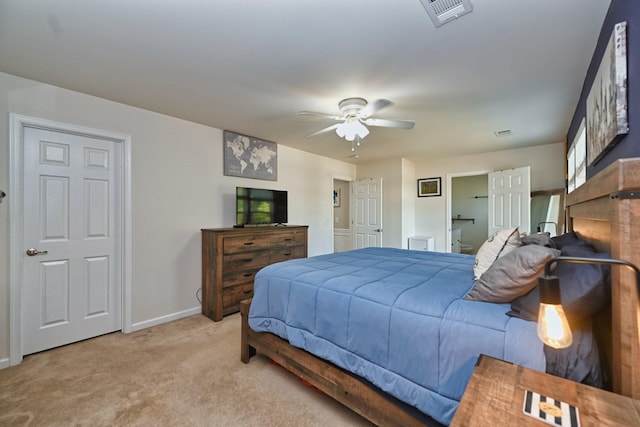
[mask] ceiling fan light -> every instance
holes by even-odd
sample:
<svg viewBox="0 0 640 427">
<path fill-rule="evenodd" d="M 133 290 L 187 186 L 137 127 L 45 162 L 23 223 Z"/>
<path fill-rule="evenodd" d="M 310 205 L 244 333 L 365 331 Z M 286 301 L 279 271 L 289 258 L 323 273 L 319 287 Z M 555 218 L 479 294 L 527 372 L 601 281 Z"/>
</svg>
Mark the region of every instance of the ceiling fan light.
<svg viewBox="0 0 640 427">
<path fill-rule="evenodd" d="M 350 132 L 345 135 L 345 139 L 348 141 L 354 141 L 356 134 Z"/>
<path fill-rule="evenodd" d="M 341 137 L 349 141 L 353 141 L 356 136 L 363 138 L 369 134 L 368 129 L 361 123 L 357 120 L 347 120 L 337 126 L 336 130 L 336 134 Z"/>
<path fill-rule="evenodd" d="M 365 137 L 370 133 L 367 127 L 362 124 L 361 122 L 357 121 L 355 126 L 353 127 L 357 129 L 356 133 L 361 139 Z"/>
</svg>

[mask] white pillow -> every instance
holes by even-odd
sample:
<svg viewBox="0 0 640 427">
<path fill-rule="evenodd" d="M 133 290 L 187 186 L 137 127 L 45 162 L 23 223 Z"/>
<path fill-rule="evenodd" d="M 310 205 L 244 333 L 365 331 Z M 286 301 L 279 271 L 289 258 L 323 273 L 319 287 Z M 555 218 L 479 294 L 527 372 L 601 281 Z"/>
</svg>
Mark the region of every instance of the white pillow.
<svg viewBox="0 0 640 427">
<path fill-rule="evenodd" d="M 474 268 L 474 279 L 479 280 L 483 273 L 500 257 L 510 252 L 521 245 L 520 235 L 517 227 L 498 231 L 489 237 L 482 245 L 478 251 L 475 259 Z"/>
</svg>

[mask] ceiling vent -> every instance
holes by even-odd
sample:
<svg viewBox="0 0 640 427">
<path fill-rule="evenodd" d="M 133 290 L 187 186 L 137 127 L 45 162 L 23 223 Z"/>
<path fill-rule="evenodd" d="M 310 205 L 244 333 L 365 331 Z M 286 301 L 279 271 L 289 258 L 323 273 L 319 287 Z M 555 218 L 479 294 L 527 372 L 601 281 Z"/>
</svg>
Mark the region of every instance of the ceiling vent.
<svg viewBox="0 0 640 427">
<path fill-rule="evenodd" d="M 438 27 L 446 23 L 472 11 L 473 7 L 470 2 L 470 0 L 420 0 L 436 27 Z"/>
<path fill-rule="evenodd" d="M 494 131 L 495 136 L 499 138 L 502 137 L 510 136 L 513 134 L 511 130 L 507 129 L 507 130 Z"/>
</svg>

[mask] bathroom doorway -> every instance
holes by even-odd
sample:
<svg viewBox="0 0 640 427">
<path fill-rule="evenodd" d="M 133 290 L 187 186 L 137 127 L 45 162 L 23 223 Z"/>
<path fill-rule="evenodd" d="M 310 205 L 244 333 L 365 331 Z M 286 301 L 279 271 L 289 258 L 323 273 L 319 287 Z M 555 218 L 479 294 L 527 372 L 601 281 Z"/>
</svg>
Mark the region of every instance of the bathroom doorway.
<svg viewBox="0 0 640 427">
<path fill-rule="evenodd" d="M 449 252 L 476 254 L 479 248 L 488 236 L 488 175 L 489 171 L 470 172 L 453 174 L 447 174 L 448 182 L 447 215 L 449 223 L 447 248 Z"/>
</svg>

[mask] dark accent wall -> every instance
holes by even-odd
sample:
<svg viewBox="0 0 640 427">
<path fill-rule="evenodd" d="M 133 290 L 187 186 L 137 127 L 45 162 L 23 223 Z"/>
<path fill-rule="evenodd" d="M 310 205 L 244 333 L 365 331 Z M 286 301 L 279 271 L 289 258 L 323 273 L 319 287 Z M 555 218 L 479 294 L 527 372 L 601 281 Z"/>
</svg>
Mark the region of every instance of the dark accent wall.
<svg viewBox="0 0 640 427">
<path fill-rule="evenodd" d="M 594 165 L 587 167 L 587 180 L 619 158 L 640 157 L 640 0 L 612 0 L 610 7 L 603 24 L 596 48 L 588 70 L 579 101 L 568 132 L 568 144 L 572 143 L 582 118 L 586 116 L 586 101 L 605 49 L 615 24 L 623 21 L 627 21 L 627 86 L 629 133 L 624 137 Z"/>
</svg>

